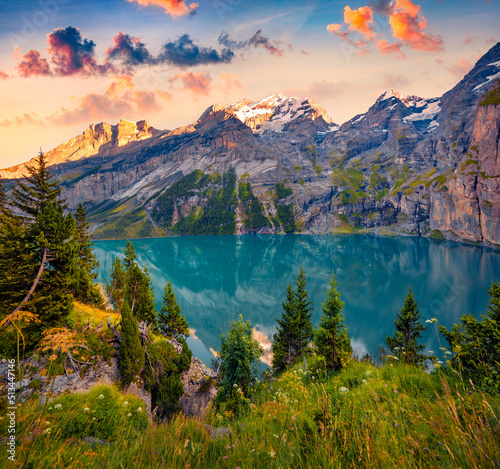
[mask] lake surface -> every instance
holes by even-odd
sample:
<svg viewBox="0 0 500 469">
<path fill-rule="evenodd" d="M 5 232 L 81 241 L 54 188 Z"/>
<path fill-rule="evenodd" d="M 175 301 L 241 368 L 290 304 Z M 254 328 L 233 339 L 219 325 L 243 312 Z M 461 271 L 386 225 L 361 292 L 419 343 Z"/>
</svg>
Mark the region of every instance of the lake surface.
<svg viewBox="0 0 500 469">
<path fill-rule="evenodd" d="M 244 320 L 250 320 L 261 343 L 269 343 L 275 330 L 275 319 L 281 316 L 281 304 L 286 299 L 286 285 L 294 281 L 302 264 L 307 275 L 309 295 L 314 304 L 313 323 L 318 324 L 331 272 L 335 273 L 343 301 L 346 321 L 354 348 L 358 354 L 370 353 L 378 356 L 378 345 L 384 345 L 386 335 L 392 334 L 395 315 L 401 308 L 409 286 L 413 287 L 423 320 L 435 318 L 449 329 L 465 313 L 479 314 L 485 311 L 491 279 L 500 279 L 500 252 L 490 249 L 419 238 L 380 237 L 365 235 L 276 235 L 248 236 L 195 236 L 133 240 L 139 265 L 148 267 L 152 278 L 156 300 L 161 303 L 164 286 L 170 279 L 182 310 L 194 332 L 188 341 L 193 353 L 208 365 L 213 356 L 211 350 L 219 351 L 221 332 L 227 332 L 232 319 L 241 314 Z M 124 255 L 126 241 L 95 241 L 93 248 L 100 265 L 98 282 L 108 281 L 113 257 Z M 431 350 L 439 353 L 439 346 L 447 346 L 446 341 L 437 334 L 437 325 L 432 324 L 421 341 Z"/>
</svg>

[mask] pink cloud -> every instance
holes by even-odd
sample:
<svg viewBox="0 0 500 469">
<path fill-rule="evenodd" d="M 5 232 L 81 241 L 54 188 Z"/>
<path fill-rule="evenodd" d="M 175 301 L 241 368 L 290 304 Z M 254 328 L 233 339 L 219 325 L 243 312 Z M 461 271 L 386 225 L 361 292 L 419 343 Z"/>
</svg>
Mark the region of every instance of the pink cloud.
<svg viewBox="0 0 500 469">
<path fill-rule="evenodd" d="M 45 58 L 41 58 L 40 52 L 36 50 L 30 50 L 25 54 L 21 56 L 21 49 L 16 48 L 14 52 L 14 56 L 19 58 L 16 68 L 20 76 L 24 77 L 39 76 L 48 76 L 52 75 L 52 73 L 49 64 Z"/>
<path fill-rule="evenodd" d="M 231 73 L 222 73 L 219 75 L 220 85 L 225 93 L 229 93 L 233 91 L 244 90 L 244 86 L 241 83 L 237 78 L 235 74 Z"/>
<path fill-rule="evenodd" d="M 67 109 L 63 107 L 58 111 L 50 115 L 41 117 L 34 113 L 28 114 L 0 122 L 0 126 L 20 125 L 27 124 L 42 126 L 49 125 L 71 125 L 77 123 L 87 123 L 112 118 L 119 118 L 140 112 L 146 114 L 159 111 L 161 108 L 156 99 L 157 93 L 138 90 L 130 77 L 120 77 L 111 83 L 103 94 L 91 93 L 86 95 L 78 100 L 78 105 L 72 109 Z M 163 99 L 166 95 L 160 95 Z"/>
<path fill-rule="evenodd" d="M 79 29 L 71 26 L 57 29 L 47 35 L 47 47 L 46 51 L 50 60 L 41 57 L 41 53 L 36 50 L 31 50 L 21 56 L 21 51 L 17 46 L 14 52 L 14 56 L 18 62 L 16 66 L 20 76 L 27 77 L 38 75 L 68 76 L 77 75 L 89 76 L 99 74 L 104 74 L 110 71 L 114 71 L 113 65 L 106 63 L 101 65 L 96 62 L 95 57 L 95 42 L 83 38 Z"/>
<path fill-rule="evenodd" d="M 142 6 L 156 6 L 162 8 L 165 12 L 173 17 L 186 15 L 191 14 L 196 11 L 199 6 L 199 3 L 190 3 L 189 5 L 183 0 L 126 0 L 130 2 L 137 3 Z"/>
<path fill-rule="evenodd" d="M 456 63 L 452 63 L 446 64 L 444 60 L 440 59 L 436 59 L 436 63 L 442 66 L 447 70 L 458 77 L 462 77 L 468 73 L 471 70 L 472 66 L 469 61 L 464 58 L 460 57 Z"/>
<path fill-rule="evenodd" d="M 181 89 L 185 90 L 189 90 L 195 96 L 199 95 L 203 95 L 207 96 L 210 92 L 212 80 L 209 73 L 195 72 L 184 72 L 186 73 L 173 75 L 168 79 L 172 83 L 178 81 L 182 83 Z"/>
<path fill-rule="evenodd" d="M 9 75 L 4 72 L 1 69 L 0 72 L 0 79 L 5 80 L 9 78 Z"/>
<path fill-rule="evenodd" d="M 392 89 L 397 89 L 410 84 L 410 81 L 405 77 L 401 75 L 394 76 L 392 75 L 385 75 L 383 76 L 383 80 L 384 86 L 385 86 Z"/>
</svg>

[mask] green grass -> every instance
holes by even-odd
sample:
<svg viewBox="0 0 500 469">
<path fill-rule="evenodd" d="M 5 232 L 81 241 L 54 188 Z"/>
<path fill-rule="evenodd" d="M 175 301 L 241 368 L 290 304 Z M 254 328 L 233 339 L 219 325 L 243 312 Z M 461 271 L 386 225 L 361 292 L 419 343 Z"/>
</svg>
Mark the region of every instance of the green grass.
<svg viewBox="0 0 500 469">
<path fill-rule="evenodd" d="M 429 374 L 418 368 L 397 363 L 376 367 L 367 362 L 352 361 L 338 374 L 325 373 L 321 360 L 309 358 L 309 375 L 297 367 L 286 372 L 271 384 L 263 382 L 257 384 L 247 413 L 235 419 L 230 415 L 208 413 L 205 418 L 178 417 L 165 424 L 146 423 L 143 412 L 137 412 L 142 402 L 132 396 L 120 396 L 116 388 L 98 387 L 87 394 L 62 397 L 40 409 L 35 399 L 20 406 L 18 418 L 19 464 L 29 454 L 27 468 L 132 468 L 254 468 L 409 468 L 492 468 L 500 458 L 499 398 L 479 392 L 468 382 L 439 370 Z M 210 427 L 230 428 L 231 434 L 215 439 L 210 435 Z M 104 444 L 91 445 L 81 440 L 86 435 L 105 440 Z M 59 411 L 55 409 L 56 403 L 63 405 Z"/>
<path fill-rule="evenodd" d="M 497 86 L 493 89 L 484 95 L 483 99 L 480 103 L 481 106 L 494 105 L 500 105 L 500 80 L 497 80 L 496 83 Z"/>
</svg>

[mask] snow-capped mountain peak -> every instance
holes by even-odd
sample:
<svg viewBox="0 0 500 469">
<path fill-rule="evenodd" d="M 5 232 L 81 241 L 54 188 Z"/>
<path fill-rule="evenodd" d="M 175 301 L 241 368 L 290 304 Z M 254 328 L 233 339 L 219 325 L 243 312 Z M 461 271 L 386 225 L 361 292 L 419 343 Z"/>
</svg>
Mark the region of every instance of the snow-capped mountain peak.
<svg viewBox="0 0 500 469">
<path fill-rule="evenodd" d="M 427 100 L 418 96 L 412 95 L 405 95 L 394 90 L 386 91 L 386 92 L 378 98 L 377 102 L 381 102 L 389 99 L 393 99 L 393 98 L 398 100 L 402 103 L 408 108 L 421 107 L 425 106 Z"/>
<path fill-rule="evenodd" d="M 244 100 L 226 107 L 236 115 L 235 116 L 254 131 L 254 133 L 275 132 L 279 132 L 292 122 L 303 119 L 308 119 L 315 121 L 320 118 L 328 125 L 334 123 L 324 108 L 307 98 L 290 97 L 281 93 L 277 93 L 262 100 L 255 102 L 248 100 Z"/>
</svg>

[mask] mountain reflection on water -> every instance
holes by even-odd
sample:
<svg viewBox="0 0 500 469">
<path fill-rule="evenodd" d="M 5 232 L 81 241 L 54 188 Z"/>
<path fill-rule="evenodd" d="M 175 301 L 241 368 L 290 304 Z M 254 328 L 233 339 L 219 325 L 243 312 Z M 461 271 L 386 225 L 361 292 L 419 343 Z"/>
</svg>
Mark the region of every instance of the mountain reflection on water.
<svg viewBox="0 0 500 469">
<path fill-rule="evenodd" d="M 353 345 L 358 353 L 378 354 L 378 345 L 385 345 L 385 337 L 392 332 L 396 312 L 401 308 L 409 286 L 413 286 L 414 295 L 419 303 L 422 320 L 437 318 L 438 323 L 450 327 L 465 313 L 471 312 L 476 315 L 484 312 L 488 296 L 485 288 L 489 288 L 492 279 L 500 279 L 500 253 L 489 249 L 419 238 L 383 237 L 364 235 L 277 235 L 247 236 L 195 236 L 133 240 L 139 265 L 148 267 L 152 278 L 156 300 L 161 303 L 164 285 L 170 279 L 182 310 L 195 334 L 187 340 L 194 353 L 208 365 L 213 356 L 211 350 L 219 350 L 221 332 L 226 332 L 232 319 L 240 314 L 252 323 L 261 342 L 272 339 L 275 328 L 275 318 L 280 316 L 287 284 L 293 282 L 302 265 L 307 275 L 309 295 L 314 304 L 313 324 L 318 324 L 331 272 L 335 272 L 344 304 L 344 313 Z M 94 242 L 94 251 L 100 264 L 98 281 L 104 282 L 110 271 L 113 257 L 124 255 L 126 240 Z M 447 343 L 437 335 L 437 326 L 433 324 L 422 339 L 431 350 L 437 351 Z"/>
</svg>

